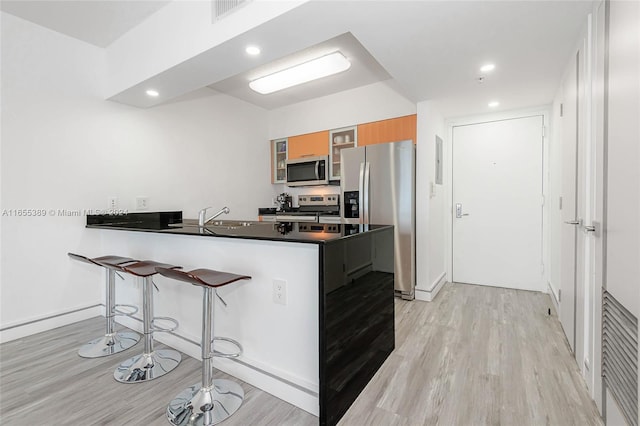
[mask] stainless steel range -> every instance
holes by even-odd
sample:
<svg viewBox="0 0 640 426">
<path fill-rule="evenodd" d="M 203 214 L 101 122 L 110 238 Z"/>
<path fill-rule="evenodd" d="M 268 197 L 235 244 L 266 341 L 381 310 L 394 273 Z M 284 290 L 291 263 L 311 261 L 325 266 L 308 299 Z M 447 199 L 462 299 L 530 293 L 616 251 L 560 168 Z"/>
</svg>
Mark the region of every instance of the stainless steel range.
<svg viewBox="0 0 640 426">
<path fill-rule="evenodd" d="M 340 210 L 339 206 L 340 194 L 327 194 L 325 195 L 298 195 L 298 209 L 295 211 L 276 213 L 276 220 L 280 222 L 299 222 L 334 223 L 340 223 Z"/>
</svg>

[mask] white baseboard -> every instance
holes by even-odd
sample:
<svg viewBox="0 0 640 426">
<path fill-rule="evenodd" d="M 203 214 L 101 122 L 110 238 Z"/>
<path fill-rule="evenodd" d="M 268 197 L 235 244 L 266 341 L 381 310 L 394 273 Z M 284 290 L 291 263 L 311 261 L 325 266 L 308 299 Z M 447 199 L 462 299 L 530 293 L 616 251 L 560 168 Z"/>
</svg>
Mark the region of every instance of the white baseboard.
<svg viewBox="0 0 640 426">
<path fill-rule="evenodd" d="M 255 360 L 243 356 L 237 359 L 214 358 L 214 367 L 218 369 L 314 415 L 319 417 L 319 404 L 318 385 L 306 382 L 296 378 L 288 377 L 284 374 L 277 372 Z M 174 332 L 172 333 L 154 333 L 154 339 L 199 360 L 201 359 L 200 337 L 190 336 Z M 117 317 L 117 322 L 131 329 L 142 333 L 142 324 L 140 320 L 126 317 Z M 180 393 L 180 388 L 175 391 Z"/>
<path fill-rule="evenodd" d="M 431 285 L 429 289 L 421 289 L 416 287 L 415 292 L 415 299 L 417 300 L 431 302 L 429 301 L 433 301 L 442 287 L 446 282 L 446 272 L 442 272 L 442 273 Z"/>
<path fill-rule="evenodd" d="M 0 329 L 0 344 L 50 330 L 104 314 L 104 307 L 98 304 L 76 308 L 60 312 L 18 323 L 8 325 Z"/>
<path fill-rule="evenodd" d="M 552 302 L 554 305 L 556 312 L 559 312 L 559 294 L 554 285 L 549 281 L 548 280 L 547 285 L 548 293 L 550 294 Z"/>
</svg>

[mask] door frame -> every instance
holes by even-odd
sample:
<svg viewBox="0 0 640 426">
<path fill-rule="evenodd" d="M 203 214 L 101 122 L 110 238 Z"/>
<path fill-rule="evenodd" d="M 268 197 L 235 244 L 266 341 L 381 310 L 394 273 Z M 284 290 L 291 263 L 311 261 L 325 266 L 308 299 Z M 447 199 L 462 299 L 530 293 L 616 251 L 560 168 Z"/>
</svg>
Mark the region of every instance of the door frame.
<svg viewBox="0 0 640 426">
<path fill-rule="evenodd" d="M 543 136 L 543 161 L 542 168 L 543 180 L 542 185 L 544 201 L 543 205 L 542 230 L 542 252 L 543 270 L 542 279 L 545 284 L 545 291 L 550 292 L 548 287 L 549 275 L 549 225 L 549 204 L 546 200 L 548 199 L 549 178 L 549 139 L 550 129 L 549 125 L 550 105 L 532 108 L 501 112 L 490 114 L 465 117 L 447 120 L 445 124 L 448 137 L 444 145 L 444 175 L 446 180 L 445 185 L 445 251 L 446 269 L 448 280 L 452 281 L 453 263 L 453 191 L 452 187 L 453 179 L 453 128 L 457 126 L 468 125 L 522 118 L 541 115 L 543 119 L 543 125 L 545 129 Z"/>
</svg>

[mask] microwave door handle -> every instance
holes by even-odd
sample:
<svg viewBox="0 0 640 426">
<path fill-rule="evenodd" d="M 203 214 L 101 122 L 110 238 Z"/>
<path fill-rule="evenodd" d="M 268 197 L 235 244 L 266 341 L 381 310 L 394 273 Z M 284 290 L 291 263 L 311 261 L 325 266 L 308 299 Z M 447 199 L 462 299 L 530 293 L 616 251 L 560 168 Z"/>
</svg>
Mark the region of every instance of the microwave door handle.
<svg viewBox="0 0 640 426">
<path fill-rule="evenodd" d="M 319 168 L 320 162 L 319 160 L 315 162 L 315 172 L 316 180 L 320 180 L 319 172 Z"/>
</svg>

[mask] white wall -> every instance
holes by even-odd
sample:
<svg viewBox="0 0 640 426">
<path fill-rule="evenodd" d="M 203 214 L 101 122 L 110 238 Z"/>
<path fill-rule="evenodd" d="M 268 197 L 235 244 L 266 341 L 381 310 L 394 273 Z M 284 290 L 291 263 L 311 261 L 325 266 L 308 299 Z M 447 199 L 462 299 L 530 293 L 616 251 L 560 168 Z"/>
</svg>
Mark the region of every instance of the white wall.
<svg viewBox="0 0 640 426">
<path fill-rule="evenodd" d="M 392 118 L 416 113 L 416 104 L 398 93 L 387 80 L 369 85 L 306 101 L 269 111 L 269 139 L 273 139 L 303 134 Z"/>
<path fill-rule="evenodd" d="M 606 4 L 609 8 L 607 35 L 608 61 L 605 104 L 605 133 L 606 155 L 605 202 L 605 275 L 602 280 L 606 290 L 628 309 L 637 318 L 640 314 L 640 289 L 638 278 L 640 274 L 640 225 L 638 221 L 640 214 L 640 128 L 638 121 L 640 114 L 640 4 L 635 2 L 611 1 Z M 611 401 L 611 393 L 606 389 L 606 424 L 622 424 L 617 405 Z M 639 418 L 631 418 L 631 424 L 638 424 Z M 636 383 L 640 390 L 640 378 L 636 376 Z"/>
<path fill-rule="evenodd" d="M 416 254 L 417 260 L 416 298 L 423 300 L 430 300 L 434 297 L 446 278 L 445 249 L 445 189 L 448 184 L 447 173 L 443 173 L 443 185 L 435 185 L 435 177 L 436 135 L 443 139 L 443 154 L 447 138 L 444 121 L 434 102 L 424 101 L 417 104 L 417 125 L 416 192 Z"/>
<path fill-rule="evenodd" d="M 2 238 L 0 328 L 100 303 L 102 290 L 102 275 L 100 271 L 77 266 L 65 255 L 70 250 L 93 256 L 105 254 L 97 252 L 95 234 L 84 229 L 85 216 L 61 216 L 57 210 L 106 209 L 108 197 L 117 195 L 120 208 L 134 210 L 136 196 L 150 197 L 150 210 L 182 209 L 186 217 L 196 217 L 198 209 L 210 205 L 231 207 L 229 218 L 257 218 L 256 205 L 269 205 L 273 191 L 269 178 L 269 152 L 266 111 L 233 98 L 204 89 L 184 98 L 150 110 L 132 108 L 103 100 L 105 57 L 103 50 L 2 13 L 2 209 L 45 209 L 46 217 L 2 216 Z M 2 339 L 10 338 L 3 331 Z"/>
</svg>

